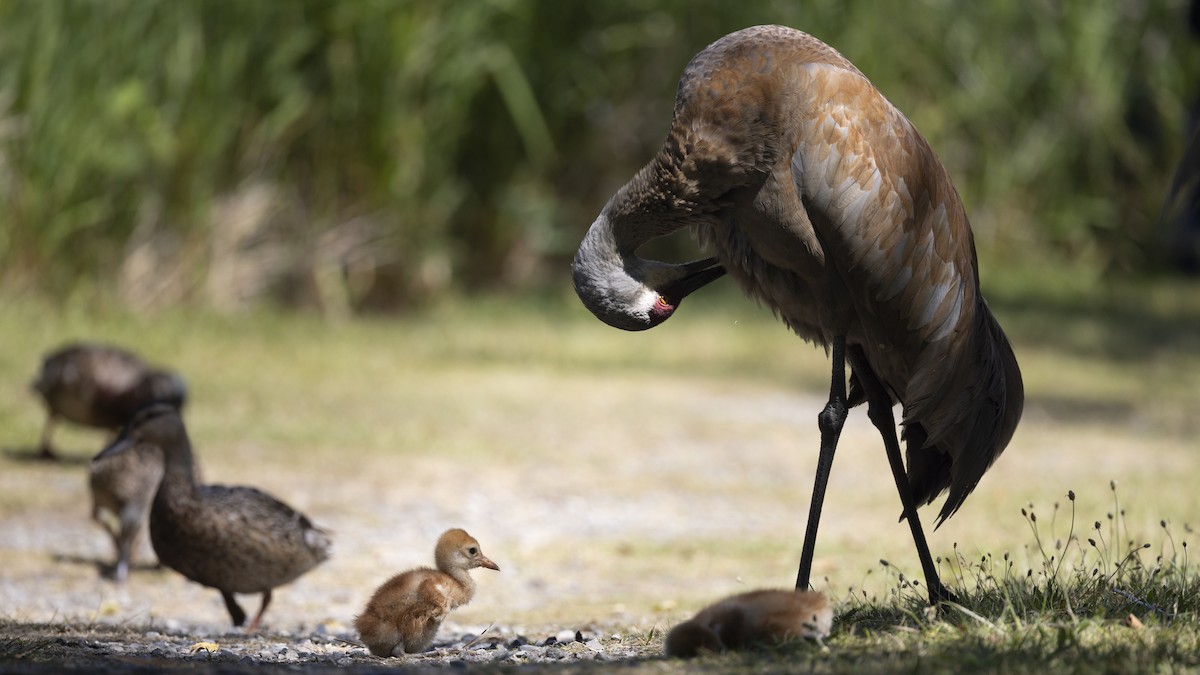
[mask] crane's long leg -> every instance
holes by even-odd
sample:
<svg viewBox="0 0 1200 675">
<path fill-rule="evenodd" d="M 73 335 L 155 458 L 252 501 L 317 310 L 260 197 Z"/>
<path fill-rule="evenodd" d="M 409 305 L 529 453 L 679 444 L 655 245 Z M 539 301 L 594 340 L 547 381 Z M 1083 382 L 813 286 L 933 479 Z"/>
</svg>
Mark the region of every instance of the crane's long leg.
<svg viewBox="0 0 1200 675">
<path fill-rule="evenodd" d="M 891 468 L 903 507 L 904 518 L 908 521 L 927 584 L 931 604 L 938 604 L 943 601 L 956 601 L 955 596 L 942 584 L 931 556 L 909 487 L 907 475 L 902 459 L 892 411 L 892 399 L 869 365 L 860 346 L 851 345 L 848 356 L 852 367 L 864 389 L 868 403 L 868 415 L 882 436 Z"/>
<path fill-rule="evenodd" d="M 796 585 L 797 590 L 807 590 L 810 586 L 811 567 L 819 521 L 828 480 L 838 440 L 847 415 L 845 365 L 845 336 L 836 336 L 832 346 L 832 377 L 829 401 L 818 417 L 818 424 L 821 434 L 821 443 L 812 497 Z"/>
</svg>

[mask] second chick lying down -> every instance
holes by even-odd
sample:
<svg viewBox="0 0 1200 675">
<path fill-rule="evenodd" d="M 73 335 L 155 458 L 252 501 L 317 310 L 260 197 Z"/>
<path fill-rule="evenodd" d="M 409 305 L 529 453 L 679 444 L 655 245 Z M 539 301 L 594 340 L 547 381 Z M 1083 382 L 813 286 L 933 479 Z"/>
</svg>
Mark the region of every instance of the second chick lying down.
<svg viewBox="0 0 1200 675">
<path fill-rule="evenodd" d="M 666 656 L 689 658 L 697 655 L 702 651 L 718 652 L 741 649 L 758 645 L 770 645 L 802 639 L 819 639 L 828 635 L 832 626 L 833 612 L 824 595 L 818 592 L 781 590 L 757 590 L 728 597 L 703 609 L 694 618 L 676 625 L 668 634 L 665 641 Z"/>
</svg>

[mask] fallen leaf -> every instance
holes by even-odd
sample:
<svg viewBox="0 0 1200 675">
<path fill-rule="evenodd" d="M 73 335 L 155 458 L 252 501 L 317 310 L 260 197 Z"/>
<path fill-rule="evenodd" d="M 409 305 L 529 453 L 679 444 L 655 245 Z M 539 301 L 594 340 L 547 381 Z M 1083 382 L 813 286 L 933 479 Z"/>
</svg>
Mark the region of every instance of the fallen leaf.
<svg viewBox="0 0 1200 675">
<path fill-rule="evenodd" d="M 201 650 L 205 650 L 211 653 L 216 652 L 219 648 L 219 644 L 212 642 L 198 642 L 189 647 L 189 653 L 194 654 Z"/>
</svg>

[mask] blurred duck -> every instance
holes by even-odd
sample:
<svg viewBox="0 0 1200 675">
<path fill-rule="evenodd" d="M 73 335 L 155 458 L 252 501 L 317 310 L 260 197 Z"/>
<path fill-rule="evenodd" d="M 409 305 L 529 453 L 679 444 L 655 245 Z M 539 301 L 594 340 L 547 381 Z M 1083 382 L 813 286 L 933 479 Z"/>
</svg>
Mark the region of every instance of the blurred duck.
<svg viewBox="0 0 1200 675">
<path fill-rule="evenodd" d="M 156 447 L 146 444 L 137 444 L 121 452 L 93 459 L 89 468 L 89 485 L 92 496 L 92 518 L 111 535 L 116 549 L 116 561 L 112 570 L 112 578 L 119 582 L 125 581 L 128 575 L 132 553 L 148 516 L 150 507 L 163 475 L 163 455 Z M 110 514 L 113 524 L 104 514 Z"/>
<path fill-rule="evenodd" d="M 235 626 L 241 626 L 247 616 L 235 600 L 234 593 L 262 593 L 262 604 L 246 632 L 256 631 L 269 604 L 275 587 L 291 582 L 329 557 L 330 540 L 325 532 L 313 525 L 307 517 L 262 491 L 250 487 L 197 484 L 191 445 L 177 408 L 157 402 L 137 412 L 117 440 L 96 457 L 100 461 L 145 445 L 156 448 L 164 455 L 164 472 L 151 507 L 150 524 L 151 542 L 160 562 L 194 581 L 220 591 Z"/>
<path fill-rule="evenodd" d="M 498 566 L 484 555 L 477 540 L 461 529 L 450 529 L 441 535 L 435 547 L 435 569 L 420 567 L 394 576 L 376 590 L 363 613 L 355 618 L 355 625 L 364 643 L 374 655 L 387 657 L 424 651 L 431 644 L 440 625 L 450 611 L 469 602 L 475 593 L 475 584 L 469 574 L 470 569 L 478 567 L 499 570 Z"/>
<path fill-rule="evenodd" d="M 705 608 L 690 620 L 677 625 L 668 634 L 665 641 L 666 656 L 689 658 L 697 655 L 702 651 L 718 652 L 741 649 L 758 645 L 772 645 L 806 638 L 818 640 L 828 635 L 832 625 L 832 609 L 823 594 L 809 591 L 759 590 L 731 596 Z"/>
<path fill-rule="evenodd" d="M 40 443 L 40 456 L 47 459 L 57 459 L 50 438 L 59 417 L 81 425 L 116 430 L 124 426 L 138 409 L 152 401 L 162 401 L 179 408 L 183 406 L 186 395 L 186 385 L 179 375 L 153 368 L 132 353 L 113 346 L 91 343 L 73 343 L 65 346 L 45 357 L 40 371 L 30 387 L 44 399 L 48 414 Z"/>
</svg>

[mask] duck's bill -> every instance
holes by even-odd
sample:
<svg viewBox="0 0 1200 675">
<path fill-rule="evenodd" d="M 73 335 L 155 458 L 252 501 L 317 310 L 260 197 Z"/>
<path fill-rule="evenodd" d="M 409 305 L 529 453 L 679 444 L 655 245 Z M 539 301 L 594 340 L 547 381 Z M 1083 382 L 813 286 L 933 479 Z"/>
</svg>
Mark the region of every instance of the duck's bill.
<svg viewBox="0 0 1200 675">
<path fill-rule="evenodd" d="M 131 439 L 123 437 L 119 437 L 95 456 L 91 461 L 96 461 L 109 456 L 117 454 L 133 444 Z"/>
</svg>

